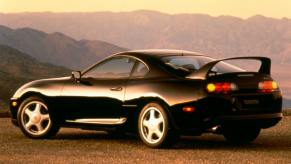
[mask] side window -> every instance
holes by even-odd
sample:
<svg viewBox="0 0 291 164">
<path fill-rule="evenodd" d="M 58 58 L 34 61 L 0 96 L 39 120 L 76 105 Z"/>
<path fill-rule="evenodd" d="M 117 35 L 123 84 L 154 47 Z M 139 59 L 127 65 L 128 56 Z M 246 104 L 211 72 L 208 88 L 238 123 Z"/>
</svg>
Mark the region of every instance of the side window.
<svg viewBox="0 0 291 164">
<path fill-rule="evenodd" d="M 141 62 L 137 61 L 137 64 L 134 69 L 132 75 L 132 77 L 141 77 L 147 74 L 148 70 L 148 69 L 145 64 L 144 64 Z"/>
<path fill-rule="evenodd" d="M 187 56 L 185 57 L 173 57 L 165 58 L 165 60 L 164 60 L 166 64 L 172 66 L 172 67 L 176 67 L 185 68 L 189 70 L 198 70 L 200 67 L 199 61 L 195 58 L 191 57 L 187 57 Z"/>
<path fill-rule="evenodd" d="M 136 60 L 126 57 L 115 57 L 101 63 L 97 65 L 92 69 L 89 72 L 85 73 L 84 77 L 103 78 L 126 78 L 130 76 L 130 73 L 134 65 L 135 61 Z"/>
</svg>

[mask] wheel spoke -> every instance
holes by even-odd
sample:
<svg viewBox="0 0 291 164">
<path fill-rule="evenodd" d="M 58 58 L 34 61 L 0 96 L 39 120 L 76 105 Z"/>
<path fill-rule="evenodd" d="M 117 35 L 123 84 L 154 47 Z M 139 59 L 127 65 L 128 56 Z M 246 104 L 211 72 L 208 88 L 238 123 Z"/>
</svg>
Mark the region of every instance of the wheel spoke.
<svg viewBox="0 0 291 164">
<path fill-rule="evenodd" d="M 41 105 L 42 104 L 37 103 L 35 107 L 34 112 L 39 113 L 40 113 Z"/>
<path fill-rule="evenodd" d="M 38 132 L 42 132 L 44 129 L 40 123 L 35 125 L 37 129 Z"/>
<path fill-rule="evenodd" d="M 26 108 L 25 111 L 25 113 L 30 119 L 31 117 L 33 113 L 33 112 L 28 109 L 30 108 Z"/>
<path fill-rule="evenodd" d="M 162 137 L 162 132 L 160 130 L 156 130 L 154 133 L 156 134 L 158 138 Z"/>
<path fill-rule="evenodd" d="M 147 127 L 148 128 L 149 128 L 149 124 L 148 120 L 143 120 L 143 126 Z"/>
<path fill-rule="evenodd" d="M 26 129 L 30 129 L 31 127 L 31 126 L 35 125 L 29 120 L 25 125 Z"/>
<path fill-rule="evenodd" d="M 164 120 L 162 116 L 160 115 L 156 120 L 156 124 L 158 124 L 158 125 L 164 122 Z"/>
<path fill-rule="evenodd" d="M 152 140 L 153 136 L 153 134 L 152 130 L 149 129 L 147 137 L 149 140 Z"/>
<path fill-rule="evenodd" d="M 153 109 L 151 110 L 150 111 L 150 115 L 149 119 L 151 119 L 151 120 L 155 118 L 155 110 Z"/>
<path fill-rule="evenodd" d="M 41 115 L 41 119 L 42 121 L 45 120 L 49 120 L 49 114 L 43 114 L 45 115 Z"/>
</svg>

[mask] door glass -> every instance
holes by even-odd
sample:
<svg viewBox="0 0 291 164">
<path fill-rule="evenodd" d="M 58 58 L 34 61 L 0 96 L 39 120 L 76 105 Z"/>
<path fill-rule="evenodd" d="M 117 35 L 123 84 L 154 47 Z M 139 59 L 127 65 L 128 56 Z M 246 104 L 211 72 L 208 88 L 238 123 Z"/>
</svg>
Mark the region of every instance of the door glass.
<svg viewBox="0 0 291 164">
<path fill-rule="evenodd" d="M 130 73 L 135 62 L 135 60 L 127 57 L 115 57 L 110 59 L 109 59 L 99 64 L 92 69 L 84 75 L 84 77 L 101 78 L 125 78 L 129 77 Z"/>
</svg>

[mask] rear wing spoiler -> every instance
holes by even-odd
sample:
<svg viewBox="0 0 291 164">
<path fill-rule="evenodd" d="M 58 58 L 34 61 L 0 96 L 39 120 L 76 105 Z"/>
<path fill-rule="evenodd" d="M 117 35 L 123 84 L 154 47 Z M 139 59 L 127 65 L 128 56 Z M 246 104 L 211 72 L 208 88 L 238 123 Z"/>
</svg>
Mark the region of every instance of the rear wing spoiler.
<svg viewBox="0 0 291 164">
<path fill-rule="evenodd" d="M 198 70 L 197 71 L 192 73 L 185 78 L 194 79 L 198 79 L 205 80 L 207 77 L 212 68 L 218 63 L 222 61 L 233 60 L 246 60 L 244 59 L 251 60 L 259 60 L 261 63 L 261 65 L 258 71 L 258 73 L 266 74 L 270 75 L 271 66 L 271 62 L 270 58 L 264 57 L 236 57 L 232 58 L 228 58 L 217 60 L 211 62 L 206 64 Z"/>
</svg>

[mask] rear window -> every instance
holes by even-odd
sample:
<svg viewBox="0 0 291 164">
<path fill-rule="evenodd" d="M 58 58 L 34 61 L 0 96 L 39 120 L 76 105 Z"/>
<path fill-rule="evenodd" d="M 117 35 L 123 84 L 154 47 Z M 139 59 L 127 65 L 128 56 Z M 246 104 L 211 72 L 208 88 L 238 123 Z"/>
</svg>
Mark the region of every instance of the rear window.
<svg viewBox="0 0 291 164">
<path fill-rule="evenodd" d="M 206 64 L 210 62 L 216 60 L 209 57 L 201 56 L 168 56 L 166 57 L 162 57 L 162 59 L 163 63 L 169 67 L 173 71 L 179 74 L 179 73 L 186 76 L 187 75 L 196 71 L 202 67 Z M 234 72 L 245 72 L 245 70 L 233 65 L 226 62 L 220 62 L 212 68 L 211 72 L 217 74 L 227 73 Z"/>
</svg>

